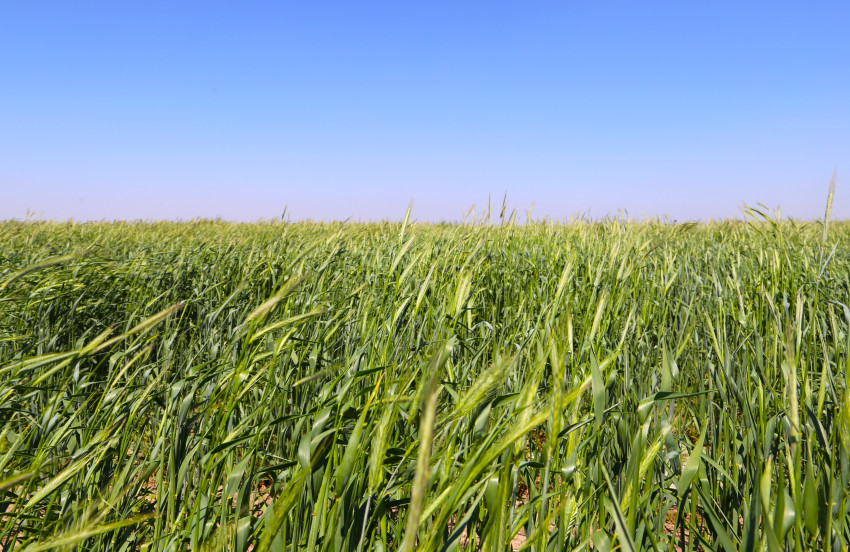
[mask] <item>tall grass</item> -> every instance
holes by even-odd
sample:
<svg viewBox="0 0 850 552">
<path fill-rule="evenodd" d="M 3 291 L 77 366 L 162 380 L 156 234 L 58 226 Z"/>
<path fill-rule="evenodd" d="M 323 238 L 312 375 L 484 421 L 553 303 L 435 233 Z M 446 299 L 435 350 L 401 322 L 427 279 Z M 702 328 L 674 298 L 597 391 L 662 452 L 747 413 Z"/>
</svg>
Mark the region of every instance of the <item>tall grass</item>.
<svg viewBox="0 0 850 552">
<path fill-rule="evenodd" d="M 782 220 L 752 208 L 749 220 L 683 225 L 608 221 L 515 226 L 502 210 L 501 225 L 292 223 L 0 223 L 0 489 L 2 550 L 347 550 L 674 550 L 847 550 L 850 539 L 850 396 L 846 378 L 850 347 L 850 224 L 833 221 L 821 226 Z"/>
</svg>

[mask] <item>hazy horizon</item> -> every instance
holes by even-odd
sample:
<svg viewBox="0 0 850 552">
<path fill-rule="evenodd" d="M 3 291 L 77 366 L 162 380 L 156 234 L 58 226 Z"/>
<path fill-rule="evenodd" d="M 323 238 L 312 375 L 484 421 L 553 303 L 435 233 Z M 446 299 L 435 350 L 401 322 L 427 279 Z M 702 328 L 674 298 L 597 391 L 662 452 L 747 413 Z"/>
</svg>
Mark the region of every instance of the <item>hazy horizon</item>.
<svg viewBox="0 0 850 552">
<path fill-rule="evenodd" d="M 349 222 L 359 224 L 379 223 L 383 222 L 402 223 L 406 218 L 411 223 L 444 224 L 471 224 L 476 223 L 496 225 L 509 222 L 513 218 L 514 224 L 523 225 L 529 222 L 563 224 L 584 221 L 597 222 L 607 220 L 614 220 L 639 223 L 653 221 L 668 223 L 707 223 L 731 220 L 743 221 L 765 218 L 758 214 L 748 215 L 746 211 L 748 207 L 756 209 L 771 219 L 791 220 L 815 223 L 825 220 L 826 203 L 818 216 L 803 218 L 787 214 L 780 206 L 773 207 L 759 203 L 741 205 L 737 214 L 731 216 L 679 219 L 667 214 L 653 214 L 637 216 L 625 210 L 596 215 L 591 210 L 579 211 L 564 217 L 555 217 L 537 214 L 535 208 L 523 209 L 507 203 L 503 219 L 501 215 L 502 205 L 491 204 L 489 218 L 487 203 L 479 205 L 473 204 L 457 218 L 423 219 L 417 215 L 416 205 L 411 205 L 409 217 L 406 210 L 399 215 L 376 218 L 353 217 L 337 218 L 293 217 L 287 208 L 278 216 L 264 217 L 251 219 L 216 216 L 125 218 L 110 217 L 92 218 L 48 218 L 30 209 L 23 217 L 8 217 L 0 221 L 75 223 L 153 223 L 164 222 L 189 223 L 198 221 L 236 223 L 266 223 L 275 222 L 296 223 L 303 222 L 330 223 Z M 850 222 L 850 216 L 836 216 L 834 207 L 829 218 L 830 222 Z"/>
</svg>

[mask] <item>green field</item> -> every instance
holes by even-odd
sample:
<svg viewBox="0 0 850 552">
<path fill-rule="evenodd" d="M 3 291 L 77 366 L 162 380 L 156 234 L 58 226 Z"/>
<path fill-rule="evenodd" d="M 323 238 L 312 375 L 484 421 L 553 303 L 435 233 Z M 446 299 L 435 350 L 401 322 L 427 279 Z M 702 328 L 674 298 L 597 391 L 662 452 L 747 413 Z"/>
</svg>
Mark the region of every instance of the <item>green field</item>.
<svg viewBox="0 0 850 552">
<path fill-rule="evenodd" d="M 698 224 L 577 220 L 567 224 L 281 223 L 97 223 L 1 222 L 0 240 L 0 549 L 316 551 L 429 550 L 725 550 L 847 550 L 850 537 L 850 394 L 846 378 L 850 346 L 850 223 L 780 221 L 751 211 L 749 220 Z"/>
</svg>

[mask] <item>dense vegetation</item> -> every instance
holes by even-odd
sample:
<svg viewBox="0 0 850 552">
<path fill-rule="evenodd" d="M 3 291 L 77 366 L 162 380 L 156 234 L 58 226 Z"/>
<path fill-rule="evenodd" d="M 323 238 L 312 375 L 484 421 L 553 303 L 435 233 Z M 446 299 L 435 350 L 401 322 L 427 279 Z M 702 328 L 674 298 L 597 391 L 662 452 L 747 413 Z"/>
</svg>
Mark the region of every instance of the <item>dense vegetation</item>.
<svg viewBox="0 0 850 552">
<path fill-rule="evenodd" d="M 487 225 L 259 223 L 0 223 L 0 485 L 2 550 L 312 550 L 536 550 L 847 550 L 850 539 L 850 397 L 846 377 L 850 348 L 850 225 L 783 221 L 750 210 L 751 220 L 690 224 L 576 221 L 570 224 Z"/>
</svg>

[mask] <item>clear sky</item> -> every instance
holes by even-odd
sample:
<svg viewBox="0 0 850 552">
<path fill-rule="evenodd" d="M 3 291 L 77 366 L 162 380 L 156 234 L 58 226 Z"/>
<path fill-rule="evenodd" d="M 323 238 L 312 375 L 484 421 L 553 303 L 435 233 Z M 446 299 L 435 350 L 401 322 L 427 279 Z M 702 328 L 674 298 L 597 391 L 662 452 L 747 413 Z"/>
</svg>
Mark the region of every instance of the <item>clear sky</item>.
<svg viewBox="0 0 850 552">
<path fill-rule="evenodd" d="M 579 212 L 598 217 L 625 209 L 635 218 L 665 214 L 680 220 L 739 215 L 742 202 L 781 206 L 783 216 L 822 218 L 831 171 L 839 169 L 834 215 L 850 217 L 850 2 L 573 2 L 361 2 L 73 1 L 3 0 L 0 13 L 0 218 L 25 218 L 28 208 L 43 218 L 107 219 L 220 217 L 245 221 L 280 216 L 286 205 L 291 219 L 401 218 L 412 199 L 415 220 L 457 220 L 473 203 L 480 213 L 490 194 L 499 205 L 503 195 L 523 214 L 534 202 L 534 215 L 562 219 Z"/>
</svg>

